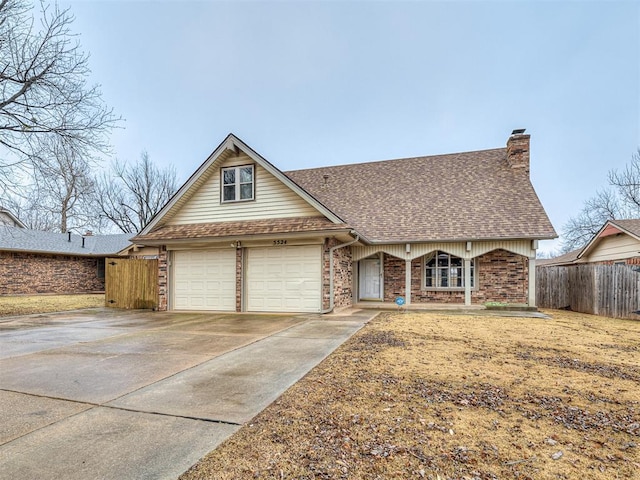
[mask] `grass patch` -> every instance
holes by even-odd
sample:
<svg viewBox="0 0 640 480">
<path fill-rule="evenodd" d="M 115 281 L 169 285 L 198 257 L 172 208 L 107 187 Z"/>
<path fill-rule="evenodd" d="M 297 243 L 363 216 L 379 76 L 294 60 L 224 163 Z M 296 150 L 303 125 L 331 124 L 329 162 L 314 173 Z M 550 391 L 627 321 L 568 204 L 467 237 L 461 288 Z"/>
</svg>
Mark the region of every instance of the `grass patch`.
<svg viewBox="0 0 640 480">
<path fill-rule="evenodd" d="M 180 480 L 253 478 L 276 479 L 392 478 L 463 479 L 574 479 L 640 478 L 640 356 L 640 323 L 553 310 L 553 319 L 458 316 L 434 313 L 382 313 L 232 437 L 183 475 Z"/>
<path fill-rule="evenodd" d="M 65 311 L 88 308 L 103 307 L 105 302 L 104 294 L 82 294 L 80 295 L 48 295 L 26 296 L 0 296 L 0 316 L 6 316 Z"/>
</svg>

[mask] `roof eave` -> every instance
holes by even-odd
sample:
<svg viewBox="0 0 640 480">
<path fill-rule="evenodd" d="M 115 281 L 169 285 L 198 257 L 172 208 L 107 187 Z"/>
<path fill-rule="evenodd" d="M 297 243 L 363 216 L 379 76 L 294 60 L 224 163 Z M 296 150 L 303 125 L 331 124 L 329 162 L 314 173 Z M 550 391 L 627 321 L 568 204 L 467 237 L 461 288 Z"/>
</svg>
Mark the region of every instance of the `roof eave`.
<svg viewBox="0 0 640 480">
<path fill-rule="evenodd" d="M 1 247 L 0 251 L 4 251 L 20 253 L 26 253 L 50 255 L 77 256 L 95 258 L 106 257 L 112 255 L 116 255 L 118 252 L 104 253 L 93 253 L 95 252 L 87 253 L 78 252 L 60 251 L 45 250 L 29 249 L 22 249 L 7 247 Z"/>
<path fill-rule="evenodd" d="M 522 240 L 551 240 L 559 237 L 556 233 L 554 236 L 549 235 L 541 236 L 543 235 L 529 236 L 525 235 L 519 236 L 497 237 L 457 238 L 441 238 L 435 239 L 411 238 L 395 240 L 375 239 L 368 239 L 368 243 L 379 245 L 384 244 L 418 243 L 448 243 L 472 241 L 470 242 L 489 241 Z"/>
<path fill-rule="evenodd" d="M 275 238 L 281 238 L 286 235 L 287 238 L 321 237 L 334 236 L 337 234 L 350 234 L 354 230 L 351 228 L 342 228 L 338 229 L 326 229 L 314 231 L 292 232 L 271 233 L 263 234 L 244 234 L 217 236 L 206 236 L 182 238 L 149 239 L 137 238 L 135 243 L 146 246 L 159 246 L 173 244 L 206 243 L 220 243 L 224 242 L 249 239 L 252 240 L 271 240 Z"/>
</svg>

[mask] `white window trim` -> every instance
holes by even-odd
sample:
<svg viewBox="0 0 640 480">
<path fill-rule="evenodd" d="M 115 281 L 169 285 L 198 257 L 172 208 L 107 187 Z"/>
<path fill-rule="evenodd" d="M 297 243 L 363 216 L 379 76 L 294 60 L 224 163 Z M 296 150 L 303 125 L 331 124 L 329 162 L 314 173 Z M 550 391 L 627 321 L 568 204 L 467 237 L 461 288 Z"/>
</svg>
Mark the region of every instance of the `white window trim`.
<svg viewBox="0 0 640 480">
<path fill-rule="evenodd" d="M 230 203 L 246 202 L 255 200 L 255 185 L 256 181 L 255 174 L 256 169 L 254 164 L 244 164 L 246 165 L 241 165 L 226 167 L 222 167 L 220 171 L 220 202 L 225 204 Z M 244 199 L 240 199 L 240 188 L 241 184 L 240 180 L 240 169 L 250 167 L 252 170 L 252 194 L 251 198 Z M 236 182 L 233 184 L 235 188 L 235 198 L 232 200 L 224 200 L 224 189 L 225 185 L 224 180 L 224 172 L 230 170 L 235 170 L 235 174 Z"/>
<path fill-rule="evenodd" d="M 426 287 L 426 273 L 427 263 L 426 259 L 429 254 L 427 254 L 422 257 L 421 268 L 422 274 L 421 285 L 422 291 L 436 291 L 445 292 L 443 291 L 461 292 L 465 292 L 465 287 Z M 478 291 L 478 264 L 475 257 L 469 260 L 474 263 L 473 274 L 473 287 L 471 287 L 471 291 Z M 462 258 L 444 251 L 438 251 L 457 258 Z M 464 257 L 463 259 L 463 276 L 464 274 Z"/>
</svg>

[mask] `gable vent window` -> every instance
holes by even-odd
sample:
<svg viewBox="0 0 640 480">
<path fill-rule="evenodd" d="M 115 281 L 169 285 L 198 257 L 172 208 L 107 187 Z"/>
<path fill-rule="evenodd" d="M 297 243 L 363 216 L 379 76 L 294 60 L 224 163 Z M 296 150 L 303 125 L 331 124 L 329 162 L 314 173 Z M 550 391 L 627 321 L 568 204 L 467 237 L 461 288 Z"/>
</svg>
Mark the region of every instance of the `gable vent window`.
<svg viewBox="0 0 640 480">
<path fill-rule="evenodd" d="M 254 200 L 254 165 L 242 166 L 222 168 L 222 203 Z"/>
</svg>

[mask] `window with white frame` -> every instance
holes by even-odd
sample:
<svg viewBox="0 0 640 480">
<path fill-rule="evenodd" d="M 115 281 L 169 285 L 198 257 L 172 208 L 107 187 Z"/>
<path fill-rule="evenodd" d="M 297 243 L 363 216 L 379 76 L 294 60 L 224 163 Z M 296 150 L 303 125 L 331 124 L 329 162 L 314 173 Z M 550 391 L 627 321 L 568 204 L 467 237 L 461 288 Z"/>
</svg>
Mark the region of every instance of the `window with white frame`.
<svg viewBox="0 0 640 480">
<path fill-rule="evenodd" d="M 442 251 L 436 251 L 424 257 L 424 286 L 428 289 L 461 289 L 465 287 L 464 272 L 464 262 L 462 258 L 447 253 Z M 475 276 L 476 272 L 475 265 L 473 258 L 470 262 L 471 274 L 471 288 L 475 287 Z"/>
<path fill-rule="evenodd" d="M 222 193 L 221 191 L 222 202 L 233 202 L 254 200 L 254 165 L 245 165 L 243 166 L 221 168 L 222 182 Z"/>
</svg>

